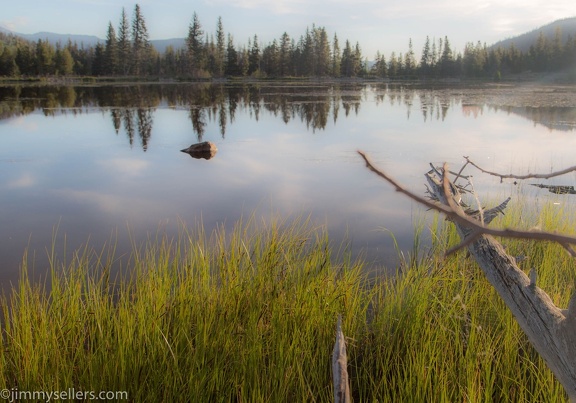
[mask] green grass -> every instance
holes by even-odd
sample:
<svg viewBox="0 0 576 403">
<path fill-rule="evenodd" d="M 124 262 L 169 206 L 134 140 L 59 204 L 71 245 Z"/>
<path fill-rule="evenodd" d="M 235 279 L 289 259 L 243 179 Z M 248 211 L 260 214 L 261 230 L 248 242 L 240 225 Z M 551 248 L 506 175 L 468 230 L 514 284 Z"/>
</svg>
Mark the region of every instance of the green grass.
<svg viewBox="0 0 576 403">
<path fill-rule="evenodd" d="M 2 302 L 3 346 L 0 350 L 0 388 L 27 390 L 90 390 L 127 391 L 131 401 L 228 401 L 253 402 L 332 401 L 330 362 L 338 313 L 343 315 L 343 330 L 347 338 L 351 389 L 355 402 L 452 402 L 565 401 L 565 394 L 476 265 L 463 251 L 445 260 L 441 252 L 457 242 L 454 229 L 438 220 L 431 227 L 433 243 L 430 254 L 406 260 L 399 275 L 370 281 L 362 264 L 335 254 L 324 229 L 304 220 L 274 220 L 269 223 L 256 223 L 254 219 L 227 233 L 223 228 L 206 235 L 202 227 L 182 231 L 176 240 L 161 236 L 141 246 L 135 244 L 127 275 L 114 275 L 110 268 L 115 259 L 113 247 L 97 253 L 86 247 L 66 266 L 52 259 L 51 289 L 35 284 L 26 275 L 26 261 L 20 282 Z M 529 255 L 530 264 L 539 268 L 539 284 L 557 302 L 565 307 L 574 283 L 574 262 L 554 245 L 513 241 L 507 248 Z M 543 210 L 535 219 L 567 231 L 576 221 L 557 220 L 552 210 Z M 529 220 L 514 212 L 502 220 Z"/>
</svg>

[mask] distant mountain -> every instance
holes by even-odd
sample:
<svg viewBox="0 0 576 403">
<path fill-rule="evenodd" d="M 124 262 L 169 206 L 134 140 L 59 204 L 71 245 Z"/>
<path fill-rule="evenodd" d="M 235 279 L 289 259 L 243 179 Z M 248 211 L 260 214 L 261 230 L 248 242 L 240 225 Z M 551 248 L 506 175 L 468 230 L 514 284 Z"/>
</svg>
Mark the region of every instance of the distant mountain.
<svg viewBox="0 0 576 403">
<path fill-rule="evenodd" d="M 496 48 L 500 47 L 508 49 L 512 44 L 518 49 L 523 52 L 528 52 L 531 45 L 535 44 L 541 31 L 548 40 L 552 40 L 554 39 L 557 27 L 561 29 L 562 39 L 562 43 L 564 44 L 569 36 L 576 37 L 576 17 L 569 18 L 558 20 L 546 25 L 521 35 L 503 40 L 500 41 L 491 46 L 491 48 Z"/>
<path fill-rule="evenodd" d="M 48 40 L 48 42 L 54 45 L 58 43 L 65 45 L 70 41 L 86 47 L 91 47 L 95 46 L 99 43 L 103 43 L 106 41 L 96 36 L 67 34 L 60 34 L 48 32 L 40 32 L 32 34 L 23 34 L 11 31 L 5 28 L 0 26 L 0 32 L 17 36 L 32 42 L 36 42 L 39 40 Z M 152 40 L 151 43 L 160 54 L 164 53 L 167 47 L 171 46 L 175 49 L 183 48 L 185 45 L 185 38 L 172 38 L 174 39 Z"/>
<path fill-rule="evenodd" d="M 63 34 L 48 32 L 40 32 L 32 34 L 25 34 L 14 32 L 6 28 L 0 26 L 0 32 L 16 36 L 32 42 L 36 42 L 39 40 L 48 40 L 48 42 L 54 45 L 58 43 L 65 45 L 69 41 L 77 43 L 79 45 L 83 45 L 86 47 L 91 47 L 104 42 L 104 40 L 95 36 L 85 35 Z"/>
</svg>

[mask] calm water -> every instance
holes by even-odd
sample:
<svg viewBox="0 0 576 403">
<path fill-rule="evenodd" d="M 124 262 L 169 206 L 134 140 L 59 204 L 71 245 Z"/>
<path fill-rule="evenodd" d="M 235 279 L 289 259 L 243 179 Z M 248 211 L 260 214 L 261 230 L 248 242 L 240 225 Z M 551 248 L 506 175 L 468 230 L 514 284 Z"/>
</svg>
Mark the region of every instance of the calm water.
<svg viewBox="0 0 576 403">
<path fill-rule="evenodd" d="M 561 169 L 576 164 L 576 95 L 573 87 L 498 86 L 463 88 L 423 88 L 377 84 L 340 85 L 307 83 L 300 85 L 165 85 L 57 87 L 0 87 L 0 280 L 4 285 L 16 279 L 24 251 L 28 247 L 36 274 L 46 272 L 46 254 L 54 238 L 69 252 L 88 242 L 98 249 L 112 238 L 117 242 L 119 255 L 130 250 L 130 238 L 137 243 L 160 232 L 175 236 L 179 225 L 193 226 L 201 219 L 208 232 L 219 224 L 231 227 L 237 220 L 255 213 L 256 219 L 267 219 L 274 215 L 310 215 L 314 223 L 325 224 L 333 241 L 349 240 L 354 255 L 363 254 L 374 268 L 394 269 L 397 261 L 390 230 L 404 250 L 411 247 L 414 224 L 426 214 L 365 169 L 355 150 L 367 150 L 376 164 L 415 191 L 424 193 L 424 177 L 430 162 L 460 167 L 464 154 L 491 171 L 523 173 Z M 475 173 L 474 187 L 504 196 L 516 192 L 514 185 Z M 215 143 L 220 151 L 210 160 L 194 159 L 178 150 L 205 139 Z M 538 199 L 546 202 L 556 196 L 540 191 Z M 567 176 L 561 184 L 575 184 L 576 176 Z"/>
</svg>

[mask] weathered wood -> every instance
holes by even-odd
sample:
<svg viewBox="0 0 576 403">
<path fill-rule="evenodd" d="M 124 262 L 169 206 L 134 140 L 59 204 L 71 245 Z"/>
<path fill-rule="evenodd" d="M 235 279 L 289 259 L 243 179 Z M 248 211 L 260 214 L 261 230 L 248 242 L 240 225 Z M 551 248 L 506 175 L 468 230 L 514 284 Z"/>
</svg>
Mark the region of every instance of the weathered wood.
<svg viewBox="0 0 576 403">
<path fill-rule="evenodd" d="M 486 277 L 502 298 L 533 345 L 566 390 L 571 402 L 576 402 L 576 294 L 571 298 L 568 309 L 564 310 L 557 307 L 546 293 L 536 285 L 536 272 L 531 273 L 531 280 L 516 264 L 515 259 L 507 254 L 499 242 L 490 235 L 479 235 L 460 221 L 454 221 L 462 242 L 469 236 L 476 236 L 475 240 L 468 245 L 468 249 L 483 271 Z M 459 201 L 459 195 L 453 195 L 455 187 L 449 186 L 450 192 L 445 192 L 444 179 L 439 171 L 432 171 L 425 174 L 430 187 L 430 191 L 442 204 L 450 206 L 458 214 L 464 214 L 462 207 L 455 199 Z"/>
<path fill-rule="evenodd" d="M 335 403 L 347 403 L 351 402 L 347 368 L 347 358 L 345 338 L 341 326 L 341 316 L 338 317 L 336 332 L 336 341 L 333 349 L 332 360 L 333 383 L 334 387 L 334 399 Z"/>
</svg>

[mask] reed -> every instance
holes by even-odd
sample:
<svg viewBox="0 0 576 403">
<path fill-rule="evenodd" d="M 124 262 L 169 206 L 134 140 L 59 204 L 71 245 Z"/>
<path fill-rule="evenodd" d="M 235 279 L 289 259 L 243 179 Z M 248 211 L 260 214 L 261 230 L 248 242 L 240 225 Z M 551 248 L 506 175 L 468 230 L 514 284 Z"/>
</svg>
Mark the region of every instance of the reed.
<svg viewBox="0 0 576 403">
<path fill-rule="evenodd" d="M 539 358 L 502 302 L 464 251 L 444 259 L 445 246 L 458 243 L 452 226 L 437 219 L 429 227 L 433 246 L 427 254 L 408 254 L 397 275 L 370 281 L 362 262 L 352 262 L 330 244 L 325 230 L 304 219 L 259 221 L 253 218 L 227 231 L 222 227 L 207 235 L 201 225 L 192 230 L 183 228 L 176 240 L 160 235 L 143 245 L 134 245 L 128 268 L 120 274 L 111 269 L 115 262 L 114 245 L 97 253 L 86 246 L 65 265 L 52 259 L 50 288 L 30 281 L 24 260 L 21 282 L 2 301 L 2 348 L 0 352 L 0 388 L 49 391 L 60 390 L 126 391 L 130 401 L 332 401 L 330 364 L 337 315 L 343 314 L 342 327 L 346 338 L 353 401 L 407 402 L 422 401 L 561 401 L 566 398 L 560 385 Z M 540 285 L 561 304 L 567 302 L 574 278 L 574 263 L 553 245 L 509 242 L 509 250 L 528 255 L 528 262 L 539 269 Z M 501 220 L 534 220 L 568 232 L 571 222 L 557 219 L 553 209 L 527 213 L 522 205 Z"/>
</svg>

